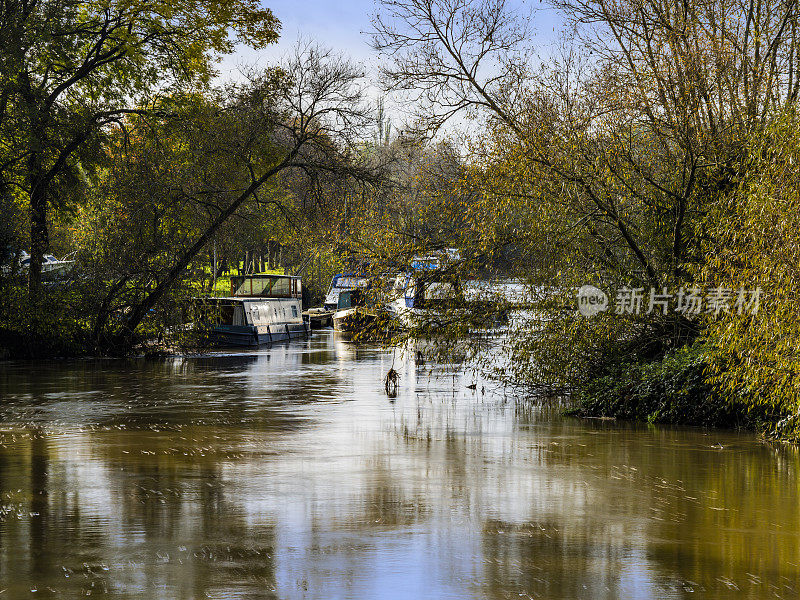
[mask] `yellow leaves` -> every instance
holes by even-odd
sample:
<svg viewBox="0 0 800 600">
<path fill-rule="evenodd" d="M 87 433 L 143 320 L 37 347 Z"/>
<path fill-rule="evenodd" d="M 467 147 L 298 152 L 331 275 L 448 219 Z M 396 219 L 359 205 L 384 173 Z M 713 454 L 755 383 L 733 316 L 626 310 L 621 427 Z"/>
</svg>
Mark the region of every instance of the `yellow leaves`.
<svg viewBox="0 0 800 600">
<path fill-rule="evenodd" d="M 753 317 L 738 317 L 709 324 L 706 335 L 712 344 L 712 374 L 715 384 L 747 393 L 749 402 L 768 404 L 780 411 L 800 408 L 800 376 L 797 369 L 797 349 L 800 345 L 800 305 L 797 301 L 797 266 L 800 262 L 800 143 L 800 117 L 792 110 L 777 116 L 763 134 L 750 142 L 747 176 L 736 191 L 717 205 L 710 219 L 713 234 L 719 244 L 703 274 L 706 279 L 720 281 L 728 287 L 759 286 L 764 290 L 764 299 L 757 315 Z"/>
</svg>

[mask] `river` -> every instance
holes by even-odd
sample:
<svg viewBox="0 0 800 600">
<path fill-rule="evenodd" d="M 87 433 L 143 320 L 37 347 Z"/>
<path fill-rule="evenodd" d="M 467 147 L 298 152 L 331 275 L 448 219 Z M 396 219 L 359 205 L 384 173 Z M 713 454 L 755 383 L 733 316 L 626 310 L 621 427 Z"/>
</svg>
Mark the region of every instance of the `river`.
<svg viewBox="0 0 800 600">
<path fill-rule="evenodd" d="M 452 365 L 425 363 L 414 355 L 349 344 L 323 331 L 312 338 L 256 351 L 154 361 L 83 361 L 0 364 L 0 599 L 102 597 L 125 599 L 282 599 L 733 598 L 797 598 L 800 593 L 800 457 L 794 448 L 766 444 L 749 434 L 567 419 L 551 404 L 525 401 Z M 392 366 L 401 374 L 396 398 L 387 397 L 382 378 Z"/>
</svg>

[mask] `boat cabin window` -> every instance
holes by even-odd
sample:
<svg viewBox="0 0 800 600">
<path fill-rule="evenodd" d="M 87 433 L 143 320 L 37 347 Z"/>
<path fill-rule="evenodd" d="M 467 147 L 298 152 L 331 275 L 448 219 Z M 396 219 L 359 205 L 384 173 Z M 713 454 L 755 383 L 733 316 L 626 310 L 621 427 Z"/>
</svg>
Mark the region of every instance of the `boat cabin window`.
<svg viewBox="0 0 800 600">
<path fill-rule="evenodd" d="M 273 296 L 291 296 L 292 289 L 291 288 L 291 279 L 286 278 L 275 279 L 273 284 L 269 288 L 269 294 Z"/>
<path fill-rule="evenodd" d="M 364 305 L 364 299 L 362 289 L 354 289 L 352 290 L 343 291 L 339 296 L 337 305 L 337 309 L 340 310 Z"/>
<path fill-rule="evenodd" d="M 302 292 L 300 280 L 291 277 L 269 276 L 257 276 L 235 277 L 231 278 L 232 287 L 234 296 L 245 297 L 298 297 Z"/>
<path fill-rule="evenodd" d="M 368 279 L 359 277 L 342 275 L 335 277 L 333 282 L 332 287 L 345 289 L 364 288 L 368 287 Z"/>
</svg>

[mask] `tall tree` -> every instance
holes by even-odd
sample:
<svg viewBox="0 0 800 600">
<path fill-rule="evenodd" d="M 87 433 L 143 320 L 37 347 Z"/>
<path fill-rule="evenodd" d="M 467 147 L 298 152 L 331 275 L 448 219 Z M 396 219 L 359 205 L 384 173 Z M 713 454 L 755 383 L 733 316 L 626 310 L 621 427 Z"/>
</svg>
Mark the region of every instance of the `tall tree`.
<svg viewBox="0 0 800 600">
<path fill-rule="evenodd" d="M 343 177 L 369 177 L 349 156 L 369 118 L 362 102 L 362 71 L 329 51 L 302 42 L 279 68 L 250 74 L 248 81 L 218 91 L 212 99 L 194 96 L 173 98 L 171 111 L 181 118 L 160 118 L 149 115 L 132 115 L 123 122 L 112 146 L 109 172 L 100 193 L 101 204 L 88 221 L 92 227 L 86 242 L 87 262 L 93 261 L 98 270 L 99 297 L 95 323 L 95 338 L 103 337 L 124 349 L 136 341 L 142 322 L 185 276 L 188 267 L 228 223 L 249 205 L 269 207 L 291 224 L 294 208 L 286 190 L 275 190 L 283 175 L 313 179 L 320 174 L 334 173 Z M 112 324 L 108 317 L 113 313 L 124 315 Z"/>
<path fill-rule="evenodd" d="M 177 4 L 163 0 L 1 0 L 0 11 L 0 181 L 25 196 L 29 203 L 31 261 L 28 287 L 35 295 L 40 285 L 42 255 L 48 248 L 48 214 L 53 205 L 64 199 L 64 188 L 69 185 L 79 164 L 88 167 L 96 157 L 100 141 L 109 125 L 120 121 L 125 114 L 149 112 L 157 107 L 156 96 L 180 89 L 206 86 L 214 73 L 214 65 L 221 53 L 230 52 L 237 41 L 259 48 L 278 39 L 279 21 L 255 0 L 191 0 Z"/>
<path fill-rule="evenodd" d="M 692 232 L 702 208 L 706 192 L 728 184 L 748 130 L 761 127 L 772 109 L 795 100 L 798 92 L 797 0 L 769 2 L 716 0 L 675 3 L 668 0 L 555 0 L 551 3 L 572 23 L 572 39 L 559 54 L 535 68 L 527 38 L 524 17 L 513 13 L 505 0 L 395 0 L 384 2 L 385 11 L 376 18 L 374 45 L 389 57 L 384 73 L 387 86 L 423 100 L 422 123 L 434 129 L 461 112 L 470 111 L 487 116 L 495 143 L 505 144 L 504 152 L 518 157 L 521 172 L 530 167 L 561 183 L 561 192 L 550 203 L 564 205 L 570 218 L 561 220 L 565 236 L 579 226 L 597 241 L 597 264 L 621 264 L 621 272 L 656 287 L 685 278 L 682 266 L 698 248 Z"/>
</svg>

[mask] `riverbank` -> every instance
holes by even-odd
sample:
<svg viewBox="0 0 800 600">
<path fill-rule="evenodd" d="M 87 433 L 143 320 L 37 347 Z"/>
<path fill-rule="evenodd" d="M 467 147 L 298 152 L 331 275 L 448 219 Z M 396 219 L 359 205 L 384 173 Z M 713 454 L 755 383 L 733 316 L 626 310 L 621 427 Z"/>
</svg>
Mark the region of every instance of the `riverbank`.
<svg viewBox="0 0 800 600">
<path fill-rule="evenodd" d="M 766 406 L 745 402 L 741 399 L 722 396 L 709 381 L 707 356 L 703 345 L 696 345 L 670 352 L 658 360 L 608 365 L 603 373 L 589 380 L 574 393 L 575 406 L 566 411 L 567 415 L 586 418 L 606 418 L 669 425 L 733 429 L 751 431 L 771 439 L 796 443 L 800 440 L 797 422 L 791 415 L 775 413 Z"/>
</svg>

